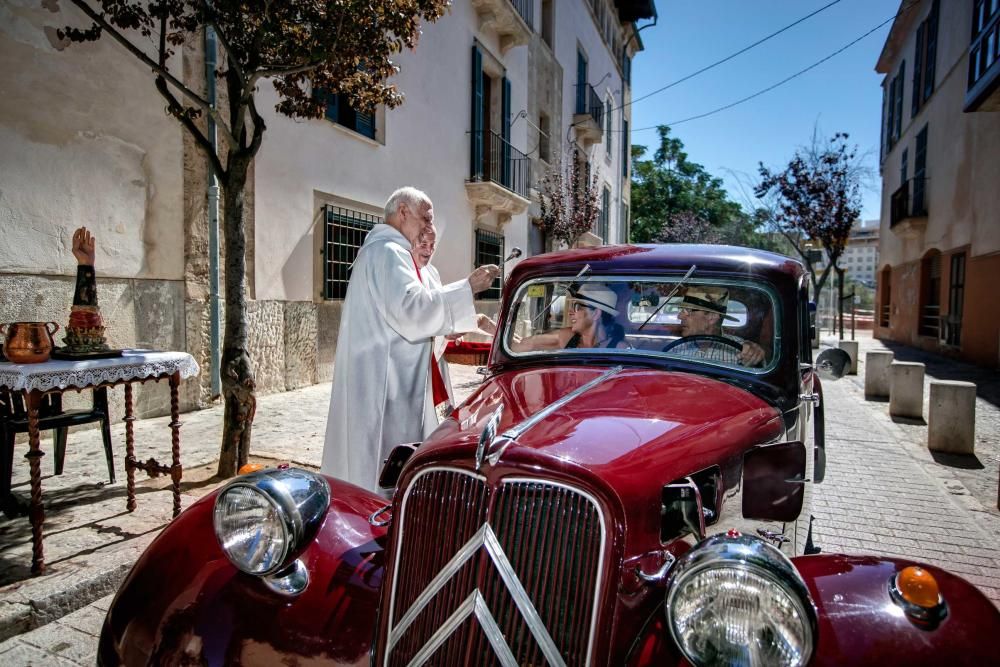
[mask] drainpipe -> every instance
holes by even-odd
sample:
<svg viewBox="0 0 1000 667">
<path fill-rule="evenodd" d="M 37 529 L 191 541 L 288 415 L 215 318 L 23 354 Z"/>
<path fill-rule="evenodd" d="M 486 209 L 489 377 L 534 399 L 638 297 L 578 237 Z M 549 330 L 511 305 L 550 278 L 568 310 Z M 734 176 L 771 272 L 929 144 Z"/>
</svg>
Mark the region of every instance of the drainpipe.
<svg viewBox="0 0 1000 667">
<path fill-rule="evenodd" d="M 627 232 L 622 217 L 624 206 L 624 188 L 626 165 L 622 165 L 619 170 L 619 186 L 618 190 L 619 198 L 619 227 L 621 232 Z M 622 56 L 627 53 L 629 45 L 633 39 L 638 39 L 640 31 L 656 25 L 658 18 L 654 7 L 654 13 L 652 22 L 645 25 L 640 28 L 636 28 L 636 23 L 632 23 L 632 34 L 622 47 Z M 631 86 L 631 81 L 626 82 L 623 76 L 621 90 L 621 101 L 620 105 L 621 115 L 619 128 L 623 128 L 626 115 L 625 102 L 625 93 L 626 85 Z M 623 159 L 630 162 L 631 147 L 627 153 L 623 150 Z M 626 137 L 623 132 L 622 142 L 630 142 L 630 137 Z M 630 240 L 627 237 L 620 239 L 620 243 L 626 243 Z"/>
<path fill-rule="evenodd" d="M 220 327 L 221 314 L 219 270 L 219 194 L 220 190 L 214 168 L 210 163 L 207 186 L 207 202 L 209 245 L 209 296 L 210 318 L 210 375 L 212 400 L 221 394 L 220 368 L 221 364 Z M 205 71 L 208 103 L 214 107 L 216 102 L 216 80 L 215 76 L 217 47 L 215 30 L 209 25 L 205 31 Z M 209 116 L 207 131 L 213 150 L 217 150 L 217 138 L 215 121 Z"/>
</svg>

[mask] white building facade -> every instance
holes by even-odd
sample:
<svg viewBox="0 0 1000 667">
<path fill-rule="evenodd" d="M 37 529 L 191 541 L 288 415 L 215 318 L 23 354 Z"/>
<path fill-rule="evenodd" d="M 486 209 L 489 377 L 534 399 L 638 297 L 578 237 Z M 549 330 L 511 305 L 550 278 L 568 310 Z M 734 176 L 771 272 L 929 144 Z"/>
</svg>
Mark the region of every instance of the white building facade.
<svg viewBox="0 0 1000 667">
<path fill-rule="evenodd" d="M 251 350 L 259 392 L 279 391 L 330 379 L 341 303 L 353 255 L 391 192 L 402 185 L 414 185 L 432 196 L 440 237 L 435 263 L 445 280 L 460 279 L 481 263 L 498 263 L 515 245 L 530 256 L 550 246 L 532 220 L 538 212 L 538 184 L 547 170 L 571 158 L 586 161 L 599 183 L 602 214 L 590 243 L 627 240 L 629 79 L 632 58 L 641 48 L 634 23 L 656 16 L 652 0 L 458 0 L 439 21 L 424 26 L 417 49 L 399 55 L 396 84 L 406 97 L 402 107 L 363 115 L 333 96 L 325 119 L 298 121 L 275 114 L 272 87 L 262 85 L 258 105 L 268 126 L 247 193 L 247 277 Z M 52 11 L 29 0 L 11 0 L 0 7 L 0 54 L 8 64 L 0 102 L 0 151 L 3 175 L 0 204 L 0 321 L 66 319 L 76 267 L 69 249 L 72 230 L 85 223 L 98 237 L 99 292 L 112 346 L 188 350 L 203 367 L 201 382 L 184 396 L 185 408 L 206 404 L 211 394 L 211 358 L 207 170 L 204 158 L 175 121 L 165 115 L 148 71 L 110 38 L 72 46 L 57 40 L 56 29 L 87 21 L 69 2 Z M 195 39 L 176 54 L 172 68 L 196 89 L 204 85 L 205 47 Z M 161 413 L 167 404 L 154 390 L 140 407 L 144 414 Z M 480 306 L 489 313 L 499 299 L 499 283 Z"/>
</svg>

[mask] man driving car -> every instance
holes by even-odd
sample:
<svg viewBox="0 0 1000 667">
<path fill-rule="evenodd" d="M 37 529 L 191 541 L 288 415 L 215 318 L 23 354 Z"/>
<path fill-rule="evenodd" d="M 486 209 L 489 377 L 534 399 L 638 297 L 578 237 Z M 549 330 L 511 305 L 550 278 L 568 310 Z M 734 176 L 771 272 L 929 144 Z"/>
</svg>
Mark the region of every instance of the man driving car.
<svg viewBox="0 0 1000 667">
<path fill-rule="evenodd" d="M 681 323 L 680 339 L 665 350 L 681 355 L 740 364 L 749 367 L 761 366 L 765 359 L 765 351 L 759 344 L 723 333 L 722 324 L 724 320 L 737 321 L 734 317 L 727 315 L 729 293 L 727 289 L 707 286 L 688 287 L 679 304 L 680 310 L 678 316 Z M 732 350 L 727 356 L 725 344 L 728 340 Z M 701 337 L 691 341 L 684 340 L 694 336 Z M 708 337 L 725 340 L 715 341 Z"/>
</svg>

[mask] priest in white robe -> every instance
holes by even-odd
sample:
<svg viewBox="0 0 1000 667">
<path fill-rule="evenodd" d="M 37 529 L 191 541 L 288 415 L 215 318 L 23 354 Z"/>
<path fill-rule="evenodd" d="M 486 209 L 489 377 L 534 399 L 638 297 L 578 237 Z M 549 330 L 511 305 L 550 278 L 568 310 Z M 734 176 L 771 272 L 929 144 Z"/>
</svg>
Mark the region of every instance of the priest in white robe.
<svg viewBox="0 0 1000 667">
<path fill-rule="evenodd" d="M 474 330 L 477 323 L 473 295 L 488 288 L 499 274 L 499 267 L 492 265 L 478 267 L 466 279 L 429 289 L 419 278 L 410 250 L 422 233 L 434 233 L 432 204 L 427 195 L 414 188 L 402 188 L 391 195 L 385 208 L 385 222 L 371 229 L 355 260 L 343 306 L 334 365 L 334 377 L 321 471 L 374 491 L 383 460 L 397 444 L 421 441 L 437 424 L 427 417 L 434 414 L 429 375 L 434 337 Z"/>
</svg>

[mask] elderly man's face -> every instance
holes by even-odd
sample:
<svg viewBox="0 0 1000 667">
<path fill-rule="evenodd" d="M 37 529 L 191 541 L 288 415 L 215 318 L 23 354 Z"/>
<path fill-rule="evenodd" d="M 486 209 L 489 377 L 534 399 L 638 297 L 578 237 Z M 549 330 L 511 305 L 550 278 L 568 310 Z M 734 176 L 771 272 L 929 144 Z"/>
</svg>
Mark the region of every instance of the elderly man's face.
<svg viewBox="0 0 1000 667">
<path fill-rule="evenodd" d="M 422 234 L 435 234 L 436 232 L 433 224 L 434 216 L 432 205 L 429 201 L 424 201 L 417 204 L 403 203 L 399 209 L 399 230 L 412 245 L 416 245 Z"/>
<path fill-rule="evenodd" d="M 704 335 L 717 334 L 717 327 L 720 318 L 718 314 L 703 310 L 682 308 L 679 312 L 678 316 L 681 323 L 680 336 Z"/>
<path fill-rule="evenodd" d="M 429 264 L 436 248 L 436 235 L 424 233 L 420 236 L 417 243 L 413 247 L 411 252 L 418 267 L 423 268 Z"/>
</svg>

